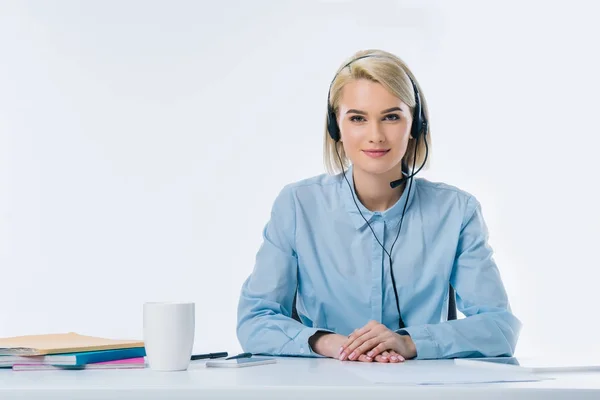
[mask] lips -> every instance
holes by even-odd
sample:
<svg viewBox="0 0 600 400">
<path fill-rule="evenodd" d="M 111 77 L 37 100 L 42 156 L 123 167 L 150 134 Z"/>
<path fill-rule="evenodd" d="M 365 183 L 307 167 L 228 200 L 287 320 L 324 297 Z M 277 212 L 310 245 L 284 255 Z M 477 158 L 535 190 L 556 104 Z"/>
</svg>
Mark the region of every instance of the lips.
<svg viewBox="0 0 600 400">
<path fill-rule="evenodd" d="M 390 150 L 388 148 L 387 150 L 381 149 L 374 149 L 372 150 L 363 150 L 364 153 L 369 156 L 374 158 L 381 157 L 387 154 Z"/>
</svg>

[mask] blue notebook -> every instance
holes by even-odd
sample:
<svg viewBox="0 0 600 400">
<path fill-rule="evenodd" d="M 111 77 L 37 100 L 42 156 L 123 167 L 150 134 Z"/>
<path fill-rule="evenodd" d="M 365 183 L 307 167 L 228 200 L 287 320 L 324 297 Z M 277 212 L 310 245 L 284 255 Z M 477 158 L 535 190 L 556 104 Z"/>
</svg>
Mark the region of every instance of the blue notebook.
<svg viewBox="0 0 600 400">
<path fill-rule="evenodd" d="M 56 354 L 36 356 L 0 356 L 0 367 L 10 367 L 14 364 L 38 364 L 75 366 L 131 358 L 143 357 L 146 355 L 144 347 L 130 348 L 84 352 Z"/>
</svg>

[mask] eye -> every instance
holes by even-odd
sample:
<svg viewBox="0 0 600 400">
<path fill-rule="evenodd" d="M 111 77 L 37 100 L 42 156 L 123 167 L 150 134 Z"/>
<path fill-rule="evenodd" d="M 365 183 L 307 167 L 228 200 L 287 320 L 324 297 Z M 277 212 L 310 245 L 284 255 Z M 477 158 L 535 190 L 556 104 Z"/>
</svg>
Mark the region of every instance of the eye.
<svg viewBox="0 0 600 400">
<path fill-rule="evenodd" d="M 363 122 L 364 120 L 364 118 L 363 117 L 358 115 L 353 115 L 355 116 L 351 116 L 350 119 L 353 122 Z"/>
<path fill-rule="evenodd" d="M 384 117 L 384 119 L 391 121 L 396 121 L 400 119 L 400 116 L 397 114 L 389 114 Z"/>
</svg>

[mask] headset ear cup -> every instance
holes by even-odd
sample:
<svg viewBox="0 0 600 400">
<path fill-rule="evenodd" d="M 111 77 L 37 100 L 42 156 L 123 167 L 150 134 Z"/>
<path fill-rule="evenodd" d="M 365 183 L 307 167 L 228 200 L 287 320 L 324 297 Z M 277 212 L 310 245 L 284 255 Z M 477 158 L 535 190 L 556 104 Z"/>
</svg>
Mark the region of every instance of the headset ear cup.
<svg viewBox="0 0 600 400">
<path fill-rule="evenodd" d="M 415 96 L 416 106 L 415 106 L 413 122 L 411 128 L 411 135 L 413 138 L 418 140 L 419 138 L 424 132 L 426 130 L 427 122 L 423 114 L 422 106 L 421 102 L 420 95 L 414 83 L 411 78 L 411 81 L 415 90 Z"/>
<path fill-rule="evenodd" d="M 335 112 L 329 107 L 328 112 L 328 130 L 331 138 L 336 142 L 340 140 L 340 130 L 337 121 Z"/>
<path fill-rule="evenodd" d="M 422 132 L 423 121 L 419 112 L 418 114 L 416 114 L 411 126 L 411 135 L 413 139 L 417 139 L 417 141 L 419 137 Z"/>
</svg>

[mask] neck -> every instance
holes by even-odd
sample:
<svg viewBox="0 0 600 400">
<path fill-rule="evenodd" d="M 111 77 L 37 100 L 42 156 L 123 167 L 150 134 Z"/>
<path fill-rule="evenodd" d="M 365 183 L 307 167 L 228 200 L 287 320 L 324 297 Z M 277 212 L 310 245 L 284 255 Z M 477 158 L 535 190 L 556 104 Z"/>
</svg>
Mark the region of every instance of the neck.
<svg viewBox="0 0 600 400">
<path fill-rule="evenodd" d="M 399 178 L 400 167 L 384 174 L 373 174 L 354 168 L 353 169 L 353 177 L 355 190 L 358 198 L 363 205 L 370 211 L 384 211 L 392 207 L 400 198 L 407 182 L 402 183 L 399 187 L 392 189 L 389 183 Z"/>
</svg>

